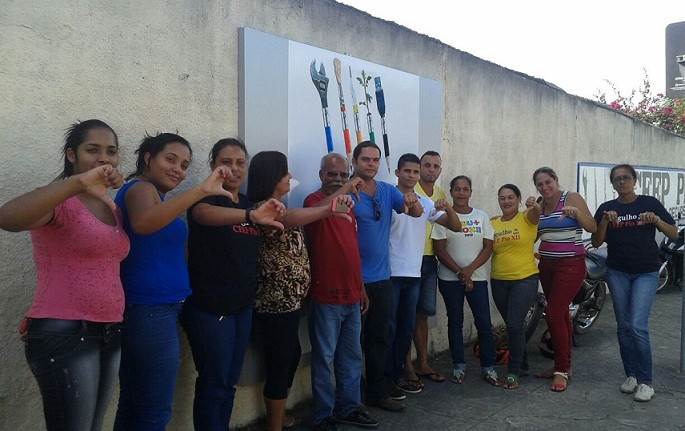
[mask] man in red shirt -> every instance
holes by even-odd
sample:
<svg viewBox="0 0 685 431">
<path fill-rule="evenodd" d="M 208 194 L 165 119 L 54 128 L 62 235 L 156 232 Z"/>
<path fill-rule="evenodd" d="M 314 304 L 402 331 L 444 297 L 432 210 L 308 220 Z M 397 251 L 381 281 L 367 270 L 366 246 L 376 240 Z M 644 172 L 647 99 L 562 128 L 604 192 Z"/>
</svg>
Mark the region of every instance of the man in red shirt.
<svg viewBox="0 0 685 431">
<path fill-rule="evenodd" d="M 309 324 L 310 342 L 312 346 L 311 369 L 313 395 L 315 407 L 314 419 L 317 429 L 324 431 L 335 431 L 339 429 L 336 422 L 346 423 L 365 428 L 375 428 L 379 424 L 366 413 L 360 410 L 360 384 L 362 371 L 361 324 L 361 314 L 368 309 L 368 301 L 361 278 L 360 260 L 357 242 L 356 222 L 352 213 L 352 223 L 341 217 L 328 217 L 306 225 L 305 230 L 310 259 L 311 277 Z M 336 153 L 330 153 L 322 158 L 319 173 L 322 187 L 305 198 L 304 207 L 331 205 L 334 196 L 357 191 L 364 183 L 359 177 L 349 181 L 349 166 L 344 156 Z M 336 385 L 338 396 L 336 400 Z"/>
</svg>

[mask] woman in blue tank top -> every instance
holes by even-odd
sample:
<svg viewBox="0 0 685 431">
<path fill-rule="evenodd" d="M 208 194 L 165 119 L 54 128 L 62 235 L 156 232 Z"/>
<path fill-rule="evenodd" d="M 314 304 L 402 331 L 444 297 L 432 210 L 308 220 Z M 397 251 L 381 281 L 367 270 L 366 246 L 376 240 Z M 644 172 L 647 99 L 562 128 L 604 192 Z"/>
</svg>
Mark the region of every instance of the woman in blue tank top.
<svg viewBox="0 0 685 431">
<path fill-rule="evenodd" d="M 223 187 L 224 180 L 233 176 L 226 166 L 218 166 L 203 182 L 169 198 L 165 196 L 184 180 L 191 161 L 192 151 L 187 140 L 175 134 L 164 133 L 144 138 L 137 150 L 136 170 L 117 194 L 115 201 L 122 209 L 124 216 L 124 227 L 131 240 L 131 251 L 120 267 L 126 302 L 122 332 L 122 354 L 120 372 L 120 396 L 114 430 L 164 430 L 171 416 L 174 386 L 179 365 L 180 350 L 176 322 L 183 302 L 190 293 L 189 279 L 184 256 L 187 228 L 179 216 L 196 202 L 210 195 L 232 196 Z M 244 209 L 232 209 L 233 223 L 244 220 L 246 213 Z"/>
</svg>

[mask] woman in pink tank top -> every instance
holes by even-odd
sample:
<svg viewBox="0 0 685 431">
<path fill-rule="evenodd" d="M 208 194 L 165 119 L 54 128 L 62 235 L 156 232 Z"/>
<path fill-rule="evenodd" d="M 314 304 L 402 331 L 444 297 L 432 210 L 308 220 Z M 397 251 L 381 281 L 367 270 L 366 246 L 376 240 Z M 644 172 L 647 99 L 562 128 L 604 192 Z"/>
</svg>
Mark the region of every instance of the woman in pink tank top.
<svg viewBox="0 0 685 431">
<path fill-rule="evenodd" d="M 119 367 L 120 349 L 119 323 L 122 319 L 124 299 L 119 273 L 119 263 L 129 252 L 129 240 L 122 227 L 121 213 L 107 193 L 107 189 L 120 187 L 124 181 L 118 170 L 118 139 L 114 131 L 101 120 L 86 120 L 72 125 L 67 132 L 63 149 L 65 170 L 51 183 L 20 196 L 0 206 L 0 228 L 11 232 L 30 231 L 36 270 L 36 288 L 33 301 L 20 328 L 20 335 L 25 344 L 25 356 L 40 388 L 47 430 L 100 430 Z"/>
</svg>

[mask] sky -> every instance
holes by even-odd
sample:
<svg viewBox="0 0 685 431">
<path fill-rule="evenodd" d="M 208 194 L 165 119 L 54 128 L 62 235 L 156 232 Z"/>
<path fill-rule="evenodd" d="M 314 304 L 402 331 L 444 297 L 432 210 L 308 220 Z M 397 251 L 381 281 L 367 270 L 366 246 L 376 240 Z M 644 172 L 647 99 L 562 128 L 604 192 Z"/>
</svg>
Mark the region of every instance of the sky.
<svg viewBox="0 0 685 431">
<path fill-rule="evenodd" d="M 337 0 L 385 20 L 391 21 L 437 39 L 446 44 L 502 66 L 545 80 L 572 94 L 592 99 L 601 92 L 606 93 L 609 102 L 615 94 L 605 81 L 609 79 L 624 96 L 641 86 L 647 73 L 653 94 L 663 93 L 665 88 L 665 31 L 668 24 L 685 21 L 685 1 L 661 0 L 644 1 L 584 0 L 565 2 L 534 0 L 509 1 L 503 0 L 484 1 L 434 0 L 409 1 L 399 0 Z"/>
</svg>

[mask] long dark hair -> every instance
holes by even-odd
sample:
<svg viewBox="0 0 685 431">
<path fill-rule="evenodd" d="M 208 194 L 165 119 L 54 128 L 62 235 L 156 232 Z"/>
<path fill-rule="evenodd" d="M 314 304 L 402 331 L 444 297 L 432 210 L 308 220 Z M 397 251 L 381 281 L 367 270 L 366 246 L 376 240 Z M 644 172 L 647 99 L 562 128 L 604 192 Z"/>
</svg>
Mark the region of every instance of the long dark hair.
<svg viewBox="0 0 685 431">
<path fill-rule="evenodd" d="M 192 157 L 192 149 L 189 142 L 184 138 L 176 134 L 170 133 L 160 133 L 154 136 L 146 134 L 135 153 L 137 154 L 136 165 L 136 169 L 125 179 L 128 180 L 134 177 L 142 175 L 149 163 L 149 160 L 164 149 L 168 144 L 175 143 L 179 143 L 187 147 Z M 148 161 L 145 160 L 145 154 L 150 154 Z"/>
<path fill-rule="evenodd" d="M 283 153 L 276 151 L 263 151 L 254 155 L 250 164 L 248 172 L 248 177 L 247 196 L 250 201 L 256 203 L 268 199 L 272 196 L 276 186 L 283 177 L 288 174 L 288 166 L 287 157 Z"/>
<path fill-rule="evenodd" d="M 217 158 L 221 150 L 229 146 L 235 146 L 241 149 L 245 154 L 247 160 L 249 156 L 245 144 L 237 138 L 225 138 L 221 139 L 214 144 L 210 152 L 209 159 L 210 165 L 213 165 Z"/>
<path fill-rule="evenodd" d="M 114 135 L 116 147 L 119 146 L 117 134 L 115 132 L 109 125 L 102 121 L 97 119 L 91 119 L 74 123 L 66 130 L 62 152 L 64 160 L 64 166 L 63 170 L 55 179 L 55 181 L 64 179 L 74 174 L 74 164 L 67 159 L 67 151 L 70 149 L 76 154 L 78 147 L 85 141 L 87 133 L 93 129 L 102 128 L 110 131 Z"/>
</svg>

